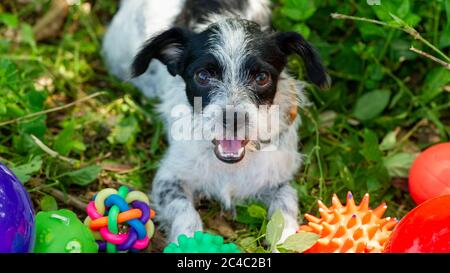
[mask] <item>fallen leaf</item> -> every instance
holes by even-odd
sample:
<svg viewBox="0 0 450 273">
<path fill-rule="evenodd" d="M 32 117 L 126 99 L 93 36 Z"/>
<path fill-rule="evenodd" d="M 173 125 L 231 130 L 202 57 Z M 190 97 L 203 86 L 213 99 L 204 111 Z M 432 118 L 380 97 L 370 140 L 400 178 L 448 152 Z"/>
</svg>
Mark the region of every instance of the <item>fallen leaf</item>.
<svg viewBox="0 0 450 273">
<path fill-rule="evenodd" d="M 397 153 L 384 158 L 383 163 L 389 173 L 390 177 L 408 177 L 409 171 L 414 161 L 418 154 L 408 153 Z"/>
<path fill-rule="evenodd" d="M 36 156 L 29 162 L 28 163 L 11 168 L 12 171 L 23 184 L 27 183 L 30 180 L 31 176 L 40 170 L 43 162 L 41 157 L 40 156 Z"/>
<path fill-rule="evenodd" d="M 287 238 L 285 242 L 281 245 L 279 247 L 287 250 L 290 251 L 301 253 L 307 250 L 316 244 L 316 243 L 320 237 L 320 236 L 314 233 L 301 231 L 301 232 L 295 234 Z"/>
<path fill-rule="evenodd" d="M 273 251 L 276 247 L 276 245 L 280 239 L 285 225 L 284 220 L 284 218 L 281 212 L 281 210 L 277 209 L 273 214 L 271 218 L 271 219 L 267 225 L 266 232 L 266 239 L 270 246 L 270 251 Z"/>
</svg>

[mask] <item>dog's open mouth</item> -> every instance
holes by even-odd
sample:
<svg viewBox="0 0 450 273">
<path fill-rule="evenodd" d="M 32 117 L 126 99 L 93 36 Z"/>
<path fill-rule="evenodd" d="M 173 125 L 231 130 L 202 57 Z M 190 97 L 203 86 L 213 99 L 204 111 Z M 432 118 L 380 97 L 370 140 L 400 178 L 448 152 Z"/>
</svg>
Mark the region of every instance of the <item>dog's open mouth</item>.
<svg viewBox="0 0 450 273">
<path fill-rule="evenodd" d="M 244 158 L 245 154 L 245 146 L 248 144 L 249 140 L 213 140 L 213 143 L 215 146 L 214 152 L 218 159 L 226 163 L 232 164 L 236 163 L 240 161 Z"/>
</svg>

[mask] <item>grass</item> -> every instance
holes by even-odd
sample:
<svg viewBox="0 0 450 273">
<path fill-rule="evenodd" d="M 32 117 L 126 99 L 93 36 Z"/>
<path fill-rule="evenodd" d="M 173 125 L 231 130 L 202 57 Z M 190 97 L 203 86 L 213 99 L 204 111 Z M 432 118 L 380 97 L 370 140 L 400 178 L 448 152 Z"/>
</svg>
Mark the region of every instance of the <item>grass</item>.
<svg viewBox="0 0 450 273">
<path fill-rule="evenodd" d="M 274 3 L 274 25 L 279 31 L 295 30 L 300 32 L 316 45 L 333 79 L 333 87 L 326 92 L 310 87 L 307 91 L 312 104 L 301 112 L 303 124 L 300 130 L 302 151 L 305 155 L 305 163 L 292 183 L 298 191 L 301 212 L 316 213 L 319 198 L 329 205 L 332 193 L 337 193 L 342 199 L 350 189 L 358 201 L 367 191 L 372 195 L 371 207 L 385 200 L 389 207 L 387 215 L 400 218 L 414 206 L 407 188 L 407 174 L 414 157 L 422 150 L 436 143 L 450 140 L 450 71 L 439 64 L 409 50 L 411 45 L 442 60 L 447 61 L 450 43 L 450 1 L 391 1 L 380 6 L 370 6 L 360 1 L 317 1 L 279 0 Z M 117 7 L 117 1 L 85 1 L 72 5 L 64 12 L 51 13 L 50 0 L 15 1 L 5 0 L 0 5 L 0 160 L 14 170 L 31 194 L 36 211 L 68 207 L 84 217 L 83 205 L 101 188 L 127 185 L 147 192 L 166 146 L 162 124 L 153 109 L 157 101 L 145 99 L 135 88 L 108 75 L 100 55 L 101 39 L 107 25 Z M 267 222 L 265 211 L 261 204 L 250 203 L 239 206 L 236 222 L 222 215 L 218 204 L 207 202 L 198 207 L 209 230 L 223 235 L 250 252 L 267 252 L 263 242 Z M 339 13 L 380 21 L 387 26 L 362 21 L 331 19 L 330 13 Z M 289 64 L 291 73 L 303 79 L 302 63 L 294 57 Z M 406 27 L 411 27 L 439 52 L 402 31 Z M 53 16 L 50 24 L 43 28 L 36 27 L 49 12 Z M 164 243 L 160 241 L 152 251 L 159 251 Z"/>
</svg>

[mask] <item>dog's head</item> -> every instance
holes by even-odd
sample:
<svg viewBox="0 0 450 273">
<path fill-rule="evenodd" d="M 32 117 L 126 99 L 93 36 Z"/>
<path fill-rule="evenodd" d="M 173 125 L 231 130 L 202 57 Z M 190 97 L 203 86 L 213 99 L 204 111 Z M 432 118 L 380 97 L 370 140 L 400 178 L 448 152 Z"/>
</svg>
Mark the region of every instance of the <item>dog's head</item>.
<svg viewBox="0 0 450 273">
<path fill-rule="evenodd" d="M 305 64 L 308 80 L 321 87 L 327 87 L 329 83 L 329 78 L 324 69 L 317 54 L 311 45 L 299 34 L 294 32 L 278 33 L 261 30 L 260 26 L 255 23 L 240 19 L 227 19 L 210 25 L 204 30 L 198 33 L 177 27 L 170 29 L 151 39 L 145 44 L 135 58 L 132 68 L 134 77 L 141 75 L 147 70 L 152 59 L 157 59 L 167 66 L 169 73 L 174 76 L 179 75 L 184 79 L 186 86 L 186 93 L 189 103 L 194 107 L 196 97 L 201 99 L 201 107 L 205 112 L 208 108 L 221 109 L 222 114 L 213 123 L 224 130 L 212 137 L 216 156 L 221 160 L 228 163 L 236 163 L 244 157 L 246 145 L 251 141 L 258 141 L 258 136 L 250 138 L 249 133 L 254 128 L 261 127 L 260 117 L 248 113 L 261 113 L 260 109 L 267 109 L 277 103 L 276 99 L 285 76 L 283 72 L 287 63 L 287 57 L 292 54 L 296 54 L 302 57 Z"/>
</svg>

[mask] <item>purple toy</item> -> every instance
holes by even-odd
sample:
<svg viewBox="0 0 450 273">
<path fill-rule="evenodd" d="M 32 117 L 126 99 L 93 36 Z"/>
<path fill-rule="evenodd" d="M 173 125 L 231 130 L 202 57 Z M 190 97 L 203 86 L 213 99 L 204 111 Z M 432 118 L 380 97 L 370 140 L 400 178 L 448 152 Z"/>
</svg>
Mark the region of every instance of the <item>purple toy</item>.
<svg viewBox="0 0 450 273">
<path fill-rule="evenodd" d="M 24 253 L 33 251 L 34 239 L 34 213 L 30 199 L 26 191 L 19 180 L 17 178 L 10 170 L 0 163 L 0 253 Z"/>
</svg>

